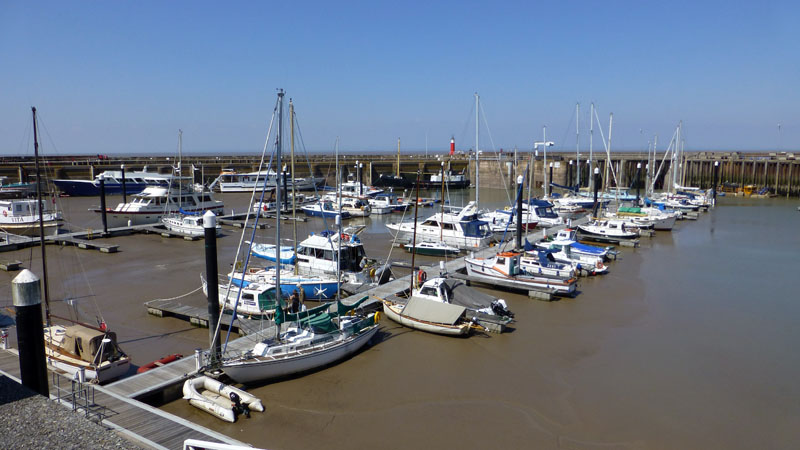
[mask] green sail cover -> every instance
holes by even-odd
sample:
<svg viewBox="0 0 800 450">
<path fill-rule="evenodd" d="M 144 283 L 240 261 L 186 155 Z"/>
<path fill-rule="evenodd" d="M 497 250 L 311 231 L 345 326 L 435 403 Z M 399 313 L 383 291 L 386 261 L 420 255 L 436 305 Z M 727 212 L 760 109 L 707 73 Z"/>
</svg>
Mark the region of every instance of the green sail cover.
<svg viewBox="0 0 800 450">
<path fill-rule="evenodd" d="M 339 300 L 337 300 L 337 313 L 340 315 L 344 315 L 357 308 L 369 298 L 369 296 L 365 296 L 351 305 L 346 305 Z"/>
<path fill-rule="evenodd" d="M 641 208 L 637 207 L 619 207 L 618 212 L 624 213 L 628 213 L 641 214 Z"/>
</svg>

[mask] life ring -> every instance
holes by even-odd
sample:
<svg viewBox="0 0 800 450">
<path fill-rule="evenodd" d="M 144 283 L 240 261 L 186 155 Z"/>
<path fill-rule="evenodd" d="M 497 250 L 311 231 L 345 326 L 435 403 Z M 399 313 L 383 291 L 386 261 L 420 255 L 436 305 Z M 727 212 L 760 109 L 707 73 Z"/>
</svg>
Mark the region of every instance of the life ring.
<svg viewBox="0 0 800 450">
<path fill-rule="evenodd" d="M 376 311 L 374 314 L 374 323 L 378 323 L 380 320 L 380 318 L 381 316 L 379 311 Z"/>
<path fill-rule="evenodd" d="M 420 270 L 418 273 L 418 282 L 421 287 L 427 279 L 427 275 L 425 271 Z"/>
<path fill-rule="evenodd" d="M 375 268 L 371 268 L 369 272 L 369 274 L 371 278 L 375 276 L 376 270 Z"/>
<path fill-rule="evenodd" d="M 3 215 L 6 216 L 8 215 L 8 212 L 5 210 L 3 210 Z"/>
<path fill-rule="evenodd" d="M 601 269 L 603 266 L 602 262 L 598 260 L 596 263 L 596 267 L 597 269 Z"/>
<path fill-rule="evenodd" d="M 348 240 L 350 239 L 350 235 L 343 233 L 341 235 L 341 239 L 344 240 Z"/>
</svg>

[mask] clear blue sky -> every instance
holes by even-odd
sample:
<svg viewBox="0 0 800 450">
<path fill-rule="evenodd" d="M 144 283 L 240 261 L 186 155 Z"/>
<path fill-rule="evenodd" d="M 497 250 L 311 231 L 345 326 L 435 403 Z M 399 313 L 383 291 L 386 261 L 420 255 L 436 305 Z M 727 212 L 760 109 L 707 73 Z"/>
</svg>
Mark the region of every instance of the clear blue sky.
<svg viewBox="0 0 800 450">
<path fill-rule="evenodd" d="M 588 147 L 587 121 L 590 101 L 596 104 L 605 129 L 614 112 L 613 149 L 643 149 L 656 133 L 662 150 L 680 119 L 685 123 L 686 149 L 800 149 L 800 16 L 796 2 L 430 2 L 381 2 L 25 1 L 0 0 L 0 154 L 30 153 L 30 105 L 38 106 L 47 134 L 48 154 L 175 152 L 178 128 L 183 129 L 185 152 L 259 151 L 279 86 L 294 100 L 308 151 L 329 151 L 338 135 L 343 149 L 354 151 L 394 149 L 399 136 L 405 149 L 425 149 L 426 134 L 430 151 L 445 151 L 453 134 L 460 150 L 474 147 L 473 93 L 478 91 L 489 127 L 481 123 L 481 149 L 530 149 L 545 124 L 556 149 L 575 149 L 575 103 L 581 102 L 582 147 Z M 601 145 L 595 129 L 595 149 Z"/>
</svg>

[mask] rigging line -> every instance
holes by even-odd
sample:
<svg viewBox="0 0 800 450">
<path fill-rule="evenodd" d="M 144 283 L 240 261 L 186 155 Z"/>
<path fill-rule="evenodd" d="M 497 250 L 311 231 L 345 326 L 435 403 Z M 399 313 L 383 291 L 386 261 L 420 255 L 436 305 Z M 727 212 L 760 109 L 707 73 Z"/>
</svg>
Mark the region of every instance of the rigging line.
<svg viewBox="0 0 800 450">
<path fill-rule="evenodd" d="M 461 133 L 458 138 L 462 141 L 468 141 L 465 137 L 467 130 L 467 129 L 471 124 L 474 111 L 474 102 L 471 102 L 471 104 L 470 111 L 468 115 L 468 119 L 465 122 L 464 127 Z M 477 151 L 477 149 L 474 150 Z"/>
<path fill-rule="evenodd" d="M 257 183 L 255 183 L 253 189 L 241 236 L 237 248 L 236 254 L 234 260 L 234 270 L 239 259 L 245 234 L 252 210 L 253 202 L 257 188 Z M 266 153 L 270 143 L 270 139 L 278 107 L 278 101 L 277 99 L 268 128 L 259 164 L 258 172 L 260 173 L 263 167 Z M 241 287 L 240 285 L 234 305 L 231 323 L 237 318 L 236 311 L 241 294 Z M 227 304 L 233 279 L 229 279 L 226 290 L 223 304 Z M 222 355 L 226 351 L 231 331 L 229 327 L 226 335 L 225 342 L 222 349 Z M 220 334 L 222 321 L 219 321 L 216 328 L 213 342 L 217 339 Z M 264 180 L 264 188 L 261 193 L 261 201 L 263 202 L 264 193 L 268 177 L 268 170 Z M 268 167 L 272 166 L 272 155 Z M 258 220 L 258 215 L 256 215 L 256 225 Z M 243 267 L 243 273 L 247 270 Z M 254 225 L 254 232 L 257 227 Z"/>
<path fill-rule="evenodd" d="M 160 301 L 168 301 L 175 300 L 186 297 L 199 291 L 202 289 L 202 285 L 197 288 L 189 292 L 173 297 L 169 298 L 165 298 L 155 299 L 149 300 L 149 302 Z"/>
<path fill-rule="evenodd" d="M 320 201 L 322 196 L 317 188 L 317 184 L 314 180 L 314 175 L 309 156 L 305 145 L 303 136 L 300 127 L 299 121 L 297 119 L 295 123 L 299 140 L 303 153 L 306 158 L 306 162 L 308 166 L 309 170 L 309 177 L 311 180 L 314 187 L 314 193 L 315 197 L 320 197 L 319 199 Z M 323 224 L 326 230 L 327 228 L 327 222 L 325 217 L 323 213 Z M 330 163 L 329 161 L 326 177 L 330 174 Z"/>
<path fill-rule="evenodd" d="M 614 180 L 615 187 L 619 185 L 617 179 L 616 173 L 613 164 L 611 164 L 611 159 L 610 150 L 607 142 L 605 138 L 602 126 L 599 120 L 597 113 L 598 108 L 594 108 L 596 122 L 600 131 L 602 140 L 606 151 L 607 157 L 607 161 L 606 163 L 610 169 Z"/>
<path fill-rule="evenodd" d="M 482 117 L 486 126 L 487 133 L 489 136 L 490 142 L 492 147 L 492 151 L 496 152 L 496 149 L 488 122 L 487 118 L 486 120 L 485 108 L 482 107 L 482 105 L 479 105 L 481 114 Z"/>
</svg>

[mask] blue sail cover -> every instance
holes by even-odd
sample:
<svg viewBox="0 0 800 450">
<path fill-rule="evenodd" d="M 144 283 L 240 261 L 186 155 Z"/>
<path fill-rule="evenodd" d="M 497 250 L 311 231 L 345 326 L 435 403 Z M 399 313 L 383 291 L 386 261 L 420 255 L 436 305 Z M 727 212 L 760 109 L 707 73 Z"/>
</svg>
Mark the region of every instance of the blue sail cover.
<svg viewBox="0 0 800 450">
<path fill-rule="evenodd" d="M 465 222 L 461 222 L 465 237 L 476 237 L 481 238 L 486 237 L 489 232 L 486 226 L 489 222 L 478 220 L 473 220 Z M 483 226 L 483 232 L 481 229 Z"/>
<path fill-rule="evenodd" d="M 184 215 L 193 216 L 198 216 L 203 214 L 203 212 L 201 211 L 192 212 L 183 210 L 182 208 L 183 207 L 179 208 L 179 212 Z"/>
</svg>

